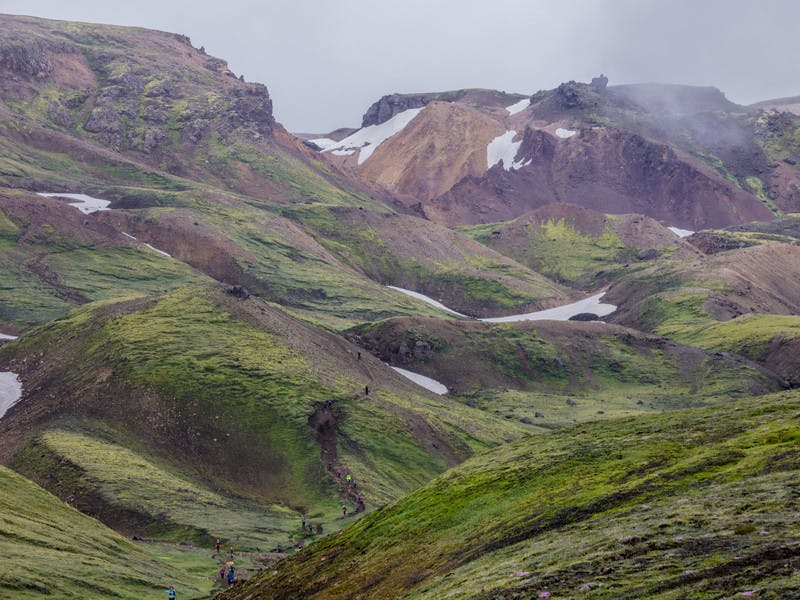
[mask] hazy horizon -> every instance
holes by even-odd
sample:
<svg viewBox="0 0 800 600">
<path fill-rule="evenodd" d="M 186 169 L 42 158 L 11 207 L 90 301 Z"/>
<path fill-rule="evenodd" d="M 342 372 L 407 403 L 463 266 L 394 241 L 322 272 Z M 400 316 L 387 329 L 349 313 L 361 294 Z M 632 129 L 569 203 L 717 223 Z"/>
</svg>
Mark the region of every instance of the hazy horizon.
<svg viewBox="0 0 800 600">
<path fill-rule="evenodd" d="M 510 0 L 468 0 L 431 3 L 415 0 L 387 8 L 366 0 L 342 0 L 336 4 L 317 0 L 290 5 L 275 1 L 230 0 L 226 3 L 145 0 L 120 6 L 97 0 L 75 0 L 69 4 L 52 0 L 0 0 L 0 12 L 48 18 L 146 27 L 184 34 L 212 55 L 227 60 L 232 72 L 268 86 L 277 119 L 293 132 L 323 133 L 342 126 L 358 126 L 367 107 L 384 94 L 438 91 L 475 87 L 530 94 L 568 80 L 587 81 L 602 72 L 609 77 L 610 85 L 651 82 L 719 87 L 733 103 L 748 104 L 774 98 L 800 95 L 800 82 L 789 80 L 800 62 L 800 47 L 795 30 L 800 17 L 800 4 L 788 0 L 742 1 L 573 0 L 565 2 Z"/>
</svg>

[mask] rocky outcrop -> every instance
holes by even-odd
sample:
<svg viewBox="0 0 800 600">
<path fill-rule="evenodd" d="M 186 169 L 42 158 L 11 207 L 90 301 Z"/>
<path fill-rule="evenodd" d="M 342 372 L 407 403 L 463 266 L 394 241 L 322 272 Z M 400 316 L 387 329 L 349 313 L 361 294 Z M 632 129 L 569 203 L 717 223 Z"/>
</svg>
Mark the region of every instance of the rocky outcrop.
<svg viewBox="0 0 800 600">
<path fill-rule="evenodd" d="M 370 106 L 362 118 L 362 127 L 379 124 L 406 110 L 424 107 L 433 100 L 432 94 L 409 95 L 397 94 L 392 94 L 384 96 Z"/>
<path fill-rule="evenodd" d="M 54 66 L 51 58 L 52 52 L 65 53 L 75 52 L 74 47 L 66 42 L 58 42 L 48 43 L 38 40 L 10 40 L 0 44 L 0 69 L 5 69 L 18 75 L 41 78 L 47 77 L 53 70 Z"/>
</svg>

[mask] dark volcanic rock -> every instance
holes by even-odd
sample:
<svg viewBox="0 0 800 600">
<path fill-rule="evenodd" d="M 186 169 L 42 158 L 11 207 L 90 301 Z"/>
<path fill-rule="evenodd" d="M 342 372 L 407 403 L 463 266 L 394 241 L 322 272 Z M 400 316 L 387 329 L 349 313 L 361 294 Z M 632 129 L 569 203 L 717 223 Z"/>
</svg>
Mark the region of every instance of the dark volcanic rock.
<svg viewBox="0 0 800 600">
<path fill-rule="evenodd" d="M 430 98 L 425 95 L 413 96 L 395 94 L 384 96 L 376 102 L 371 105 L 363 116 L 362 121 L 362 127 L 383 123 L 399 113 L 409 109 L 425 107 L 430 101 Z"/>
<path fill-rule="evenodd" d="M 646 260 L 652 260 L 657 258 L 661 256 L 661 252 L 659 250 L 652 248 L 641 250 L 637 255 L 637 259 L 645 261 Z"/>
<path fill-rule="evenodd" d="M 593 313 L 579 313 L 569 318 L 570 321 L 595 321 L 599 320 L 599 316 Z"/>
</svg>

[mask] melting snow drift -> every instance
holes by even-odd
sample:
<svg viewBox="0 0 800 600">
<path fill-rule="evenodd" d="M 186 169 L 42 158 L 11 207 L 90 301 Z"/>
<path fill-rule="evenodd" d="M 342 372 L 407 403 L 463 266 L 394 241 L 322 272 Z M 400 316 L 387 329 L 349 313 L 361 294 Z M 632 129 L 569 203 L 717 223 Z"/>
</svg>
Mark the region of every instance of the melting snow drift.
<svg viewBox="0 0 800 600">
<path fill-rule="evenodd" d="M 125 232 L 120 232 L 127 237 L 140 243 L 144 246 L 154 251 L 167 257 L 172 258 L 172 256 L 166 252 L 155 247 L 147 243 L 139 241 L 137 238 L 130 234 Z"/>
<path fill-rule="evenodd" d="M 516 103 L 506 107 L 506 111 L 511 115 L 513 115 L 523 110 L 529 106 L 530 102 L 530 98 L 526 98 Z"/>
<path fill-rule="evenodd" d="M 447 394 L 448 391 L 446 386 L 429 377 L 396 367 L 390 367 L 395 371 L 412 381 L 434 393 L 441 395 Z"/>
<path fill-rule="evenodd" d="M 22 386 L 17 375 L 12 372 L 0 372 L 0 419 L 4 415 L 10 407 L 18 401 L 22 393 Z"/>
<path fill-rule="evenodd" d="M 393 286 L 386 286 L 389 288 L 420 300 L 440 309 L 461 317 L 470 318 L 466 315 L 457 312 L 449 308 L 437 301 L 427 296 L 417 292 Z"/>
<path fill-rule="evenodd" d="M 687 237 L 695 233 L 694 231 L 682 229 L 675 227 L 671 226 L 667 228 L 678 236 L 682 238 Z"/>
<path fill-rule="evenodd" d="M 45 197 L 50 197 L 65 198 L 77 201 L 67 203 L 77 208 L 82 212 L 86 214 L 102 210 L 109 210 L 110 201 L 94 198 L 90 196 L 82 194 L 66 193 L 38 193 L 36 194 Z"/>
<path fill-rule="evenodd" d="M 404 110 L 383 123 L 362 128 L 334 145 L 330 145 L 322 151 L 334 151 L 334 154 L 347 152 L 351 153 L 356 150 L 360 151 L 357 161 L 359 166 L 366 161 L 380 144 L 387 139 L 403 130 L 424 108 Z M 317 140 L 310 140 L 318 145 Z"/>
<path fill-rule="evenodd" d="M 616 311 L 617 306 L 606 303 L 601 303 L 600 300 L 604 293 L 601 293 L 574 303 L 531 313 L 501 317 L 481 319 L 481 321 L 495 323 L 501 323 L 536 320 L 567 320 L 576 315 L 583 313 L 591 313 L 601 317 L 606 316 Z"/>
<path fill-rule="evenodd" d="M 577 131 L 561 128 L 557 128 L 555 132 L 556 136 L 562 139 L 567 139 L 575 135 Z"/>
<path fill-rule="evenodd" d="M 512 169 L 518 169 L 526 164 L 521 162 L 518 163 L 514 160 L 523 140 L 514 143 L 513 138 L 517 135 L 517 131 L 511 130 L 493 139 L 487 146 L 487 169 L 491 169 L 496 164 L 502 160 L 504 169 L 508 171 Z"/>
<path fill-rule="evenodd" d="M 17 336 L 15 336 L 7 334 L 0 333 L 0 340 L 13 340 L 17 339 Z"/>
</svg>

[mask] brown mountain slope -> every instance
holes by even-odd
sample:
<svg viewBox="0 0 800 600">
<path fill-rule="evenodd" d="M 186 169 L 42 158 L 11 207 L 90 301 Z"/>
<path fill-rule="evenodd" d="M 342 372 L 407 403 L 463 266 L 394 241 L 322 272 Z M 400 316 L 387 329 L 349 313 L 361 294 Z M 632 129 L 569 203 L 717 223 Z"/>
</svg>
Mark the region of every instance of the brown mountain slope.
<svg viewBox="0 0 800 600">
<path fill-rule="evenodd" d="M 602 79 L 589 85 L 572 82 L 530 96 L 530 105 L 510 111 L 495 96 L 485 100 L 460 94 L 392 95 L 372 106 L 365 124 L 374 125 L 408 110 L 424 108 L 400 131 L 381 141 L 371 156 L 357 164 L 356 155 L 338 156 L 324 152 L 334 162 L 348 164 L 359 176 L 388 185 L 431 219 L 449 226 L 508 220 L 537 207 L 557 202 L 570 202 L 608 213 L 641 213 L 668 224 L 694 230 L 769 218 L 781 210 L 793 211 L 800 200 L 800 173 L 796 168 L 800 147 L 795 139 L 797 124 L 790 118 L 779 118 L 731 103 L 716 88 L 653 84 L 607 87 Z M 505 148 L 503 166 L 497 164 L 497 148 Z"/>
<path fill-rule="evenodd" d="M 696 230 L 720 224 L 728 225 L 751 220 L 765 220 L 773 215 L 757 198 L 721 178 L 709 168 L 678 153 L 667 145 L 655 143 L 637 135 L 610 128 L 583 129 L 566 140 L 539 129 L 525 128 L 516 160 L 527 164 L 520 169 L 507 171 L 496 165 L 481 177 L 465 179 L 424 208 L 432 219 L 451 224 L 474 223 L 511 219 L 526 211 L 556 202 L 567 202 L 610 213 L 641 213 L 671 225 Z"/>
<path fill-rule="evenodd" d="M 359 171 L 362 176 L 424 201 L 428 201 L 443 194 L 464 178 L 478 176 L 486 171 L 486 144 L 505 131 L 503 125 L 495 119 L 473 108 L 457 104 L 435 102 L 430 104 L 402 131 L 385 143 L 380 145 Z"/>
</svg>

